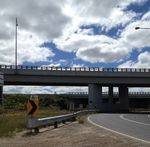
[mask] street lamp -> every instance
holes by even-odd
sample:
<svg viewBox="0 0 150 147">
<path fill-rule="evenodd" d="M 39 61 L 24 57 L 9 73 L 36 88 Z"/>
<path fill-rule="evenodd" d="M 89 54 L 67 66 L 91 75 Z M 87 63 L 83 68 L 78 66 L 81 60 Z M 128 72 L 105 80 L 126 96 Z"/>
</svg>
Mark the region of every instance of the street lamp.
<svg viewBox="0 0 150 147">
<path fill-rule="evenodd" d="M 18 27 L 18 22 L 16 17 L 16 19 L 15 32 L 15 67 L 17 70 L 17 63 L 18 65 L 17 60 L 17 33 L 18 29 L 17 31 Z"/>
<path fill-rule="evenodd" d="M 135 27 L 135 30 L 144 29 L 150 29 L 150 28 L 146 28 L 140 27 Z"/>
</svg>

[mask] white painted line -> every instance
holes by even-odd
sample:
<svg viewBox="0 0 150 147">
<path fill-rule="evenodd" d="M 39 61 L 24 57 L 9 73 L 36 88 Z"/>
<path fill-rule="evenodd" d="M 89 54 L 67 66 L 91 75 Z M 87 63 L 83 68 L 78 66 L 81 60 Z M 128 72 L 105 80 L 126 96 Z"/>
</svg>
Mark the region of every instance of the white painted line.
<svg viewBox="0 0 150 147">
<path fill-rule="evenodd" d="M 131 136 L 127 134 L 121 133 L 111 129 L 105 127 L 97 124 L 93 122 L 90 118 L 90 117 L 89 115 L 88 120 L 89 122 L 94 125 L 98 127 L 102 128 L 111 132 L 116 133 L 120 135 L 122 135 L 132 139 L 140 141 L 146 143 L 150 144 L 150 141 L 148 141 L 138 138 Z"/>
<path fill-rule="evenodd" d="M 131 122 L 143 125 L 150 126 L 150 124 L 140 122 L 126 118 L 125 119 L 124 114 L 121 114 L 120 117 L 121 119 Z"/>
<path fill-rule="evenodd" d="M 148 115 L 148 118 L 150 118 L 150 115 Z"/>
</svg>

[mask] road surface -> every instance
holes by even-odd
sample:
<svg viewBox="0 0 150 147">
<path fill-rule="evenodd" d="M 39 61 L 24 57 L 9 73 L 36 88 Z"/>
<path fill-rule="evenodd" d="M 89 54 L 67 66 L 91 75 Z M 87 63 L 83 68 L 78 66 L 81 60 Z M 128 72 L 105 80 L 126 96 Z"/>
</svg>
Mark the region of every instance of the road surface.
<svg viewBox="0 0 150 147">
<path fill-rule="evenodd" d="M 150 115 L 144 114 L 95 114 L 88 117 L 88 120 L 95 125 L 103 128 L 113 132 L 118 133 L 122 135 L 124 135 L 135 139 L 146 142 L 146 143 L 150 143 Z"/>
</svg>

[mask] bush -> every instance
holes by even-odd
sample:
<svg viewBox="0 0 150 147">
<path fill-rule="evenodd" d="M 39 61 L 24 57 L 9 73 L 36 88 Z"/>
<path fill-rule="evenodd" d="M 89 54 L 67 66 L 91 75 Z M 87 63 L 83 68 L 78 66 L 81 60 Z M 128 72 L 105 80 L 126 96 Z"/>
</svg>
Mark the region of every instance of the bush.
<svg viewBox="0 0 150 147">
<path fill-rule="evenodd" d="M 82 117 L 78 117 L 78 123 L 80 124 L 84 124 L 84 118 Z"/>
<path fill-rule="evenodd" d="M 9 109 L 20 110 L 25 110 L 25 103 L 26 105 L 28 98 L 29 100 L 29 96 L 25 95 L 6 95 L 5 94 L 4 99 L 3 105 L 5 109 Z"/>
<path fill-rule="evenodd" d="M 2 114 L 6 111 L 5 110 L 1 105 L 0 107 L 0 114 Z"/>
</svg>

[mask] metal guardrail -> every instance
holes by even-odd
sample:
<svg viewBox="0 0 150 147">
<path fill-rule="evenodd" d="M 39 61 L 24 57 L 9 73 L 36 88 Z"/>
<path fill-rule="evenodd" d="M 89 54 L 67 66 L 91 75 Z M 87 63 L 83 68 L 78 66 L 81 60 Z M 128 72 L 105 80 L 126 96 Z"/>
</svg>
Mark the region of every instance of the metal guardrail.
<svg viewBox="0 0 150 147">
<path fill-rule="evenodd" d="M 85 114 L 91 112 L 89 113 L 94 112 L 96 112 L 96 110 L 85 110 L 83 111 L 79 111 L 74 113 L 63 115 L 51 117 L 41 118 L 38 119 L 34 118 L 29 118 L 27 124 L 27 128 L 30 129 L 34 129 L 34 131 L 38 133 L 39 132 L 39 128 L 43 127 L 44 126 L 52 125 L 53 124 L 56 129 L 58 124 L 59 123 L 63 122 L 64 123 L 66 121 L 71 120 L 73 121 L 77 119 L 75 118 L 79 115 Z"/>
<path fill-rule="evenodd" d="M 88 92 L 70 92 L 66 93 L 62 93 L 66 95 L 68 94 L 69 95 L 88 95 Z M 129 92 L 129 95 L 150 95 L 150 92 Z M 107 95 L 110 93 L 106 92 L 102 92 L 102 95 Z M 115 95 L 119 95 L 119 93 L 117 92 L 112 93 Z"/>
<path fill-rule="evenodd" d="M 101 72 L 150 72 L 150 68 L 108 68 L 92 67 L 56 67 L 42 66 L 38 67 L 40 66 L 30 66 L 18 65 L 17 67 L 14 65 L 0 65 L 0 69 L 16 69 L 20 70 L 18 69 L 27 70 L 41 70 L 56 71 L 81 71 L 85 72 L 83 71 L 88 71 L 92 72 L 92 71 L 96 72 L 94 71 Z"/>
</svg>

